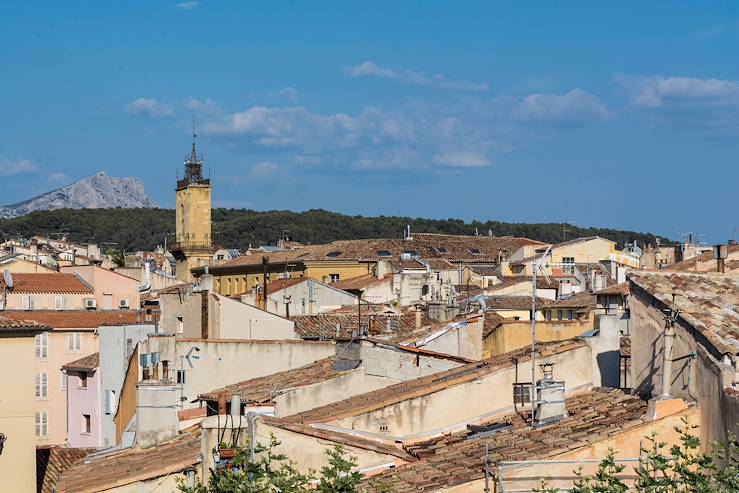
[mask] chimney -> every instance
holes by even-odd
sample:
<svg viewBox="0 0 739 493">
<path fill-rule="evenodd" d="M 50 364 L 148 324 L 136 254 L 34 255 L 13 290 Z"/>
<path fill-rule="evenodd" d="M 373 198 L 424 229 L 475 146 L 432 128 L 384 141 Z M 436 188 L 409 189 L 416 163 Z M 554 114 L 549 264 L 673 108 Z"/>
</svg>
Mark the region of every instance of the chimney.
<svg viewBox="0 0 739 493">
<path fill-rule="evenodd" d="M 335 348 L 336 355 L 335 364 L 335 369 L 338 371 L 346 371 L 355 369 L 361 365 L 361 341 L 355 338 L 345 339 L 341 339 L 337 338 Z"/>
<path fill-rule="evenodd" d="M 377 279 L 383 279 L 390 271 L 390 266 L 389 261 L 385 260 L 379 260 L 376 264 L 375 271 L 375 275 Z"/>
<path fill-rule="evenodd" d="M 725 273 L 725 260 L 728 255 L 728 246 L 725 244 L 722 244 L 713 246 L 713 255 L 717 262 L 717 272 L 721 273 Z"/>
<path fill-rule="evenodd" d="M 208 273 L 208 268 L 206 265 L 204 274 L 200 276 L 199 280 L 199 284 L 201 291 L 213 292 L 213 275 Z"/>
<path fill-rule="evenodd" d="M 543 376 L 537 383 L 538 390 L 537 395 L 538 401 L 534 418 L 534 426 L 539 427 L 548 425 L 557 422 L 568 415 L 565 403 L 565 385 L 564 381 L 555 381 L 553 377 L 553 363 L 545 363 L 540 365 Z"/>
<path fill-rule="evenodd" d="M 415 327 L 416 329 L 420 329 L 422 325 L 422 312 L 420 306 L 416 305 L 415 318 Z"/>
<path fill-rule="evenodd" d="M 173 438 L 178 434 L 179 424 L 177 414 L 178 394 L 176 386 L 169 383 L 143 381 L 136 384 L 137 391 L 136 418 L 136 433 L 135 438 L 136 444 L 142 448 L 150 448 Z"/>
</svg>

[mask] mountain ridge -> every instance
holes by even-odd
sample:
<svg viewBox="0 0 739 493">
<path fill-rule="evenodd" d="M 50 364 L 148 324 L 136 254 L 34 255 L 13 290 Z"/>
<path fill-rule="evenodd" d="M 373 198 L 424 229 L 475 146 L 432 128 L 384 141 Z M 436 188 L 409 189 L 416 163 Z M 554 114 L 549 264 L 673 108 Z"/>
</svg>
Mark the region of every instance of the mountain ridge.
<svg viewBox="0 0 739 493">
<path fill-rule="evenodd" d="M 158 206 L 145 192 L 143 183 L 137 177 L 125 177 L 119 178 L 110 176 L 103 170 L 94 175 L 84 178 L 73 183 L 44 193 L 17 203 L 0 206 L 0 218 L 8 219 L 22 216 L 39 211 L 63 209 L 85 209 L 126 208 L 153 208 Z"/>
</svg>

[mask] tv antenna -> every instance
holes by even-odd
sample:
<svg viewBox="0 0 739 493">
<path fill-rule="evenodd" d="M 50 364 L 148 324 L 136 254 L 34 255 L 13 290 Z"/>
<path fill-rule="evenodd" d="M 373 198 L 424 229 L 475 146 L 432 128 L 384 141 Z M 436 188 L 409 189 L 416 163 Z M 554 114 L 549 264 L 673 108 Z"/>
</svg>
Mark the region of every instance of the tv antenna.
<svg viewBox="0 0 739 493">
<path fill-rule="evenodd" d="M 543 268 L 544 262 L 553 245 L 549 245 L 546 250 L 539 259 L 534 260 L 532 264 L 532 274 L 531 317 L 531 424 L 533 428 L 535 423 L 534 418 L 537 405 L 536 368 L 536 330 L 537 308 L 537 274 L 540 269 L 547 279 L 549 279 Z"/>
</svg>

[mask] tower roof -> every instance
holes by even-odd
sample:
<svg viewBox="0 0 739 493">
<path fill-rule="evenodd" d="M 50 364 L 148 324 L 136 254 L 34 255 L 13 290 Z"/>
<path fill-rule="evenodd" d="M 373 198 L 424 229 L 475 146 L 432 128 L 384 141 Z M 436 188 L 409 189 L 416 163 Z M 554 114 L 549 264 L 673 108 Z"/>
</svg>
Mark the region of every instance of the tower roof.
<svg viewBox="0 0 739 493">
<path fill-rule="evenodd" d="M 199 184 L 210 185 L 210 179 L 204 179 L 202 173 L 202 168 L 204 161 L 201 156 L 198 156 L 196 148 L 196 141 L 197 135 L 193 124 L 192 142 L 192 146 L 190 155 L 186 159 L 184 163 L 185 170 L 183 179 L 177 181 L 177 188 L 183 188 L 193 184 Z"/>
</svg>

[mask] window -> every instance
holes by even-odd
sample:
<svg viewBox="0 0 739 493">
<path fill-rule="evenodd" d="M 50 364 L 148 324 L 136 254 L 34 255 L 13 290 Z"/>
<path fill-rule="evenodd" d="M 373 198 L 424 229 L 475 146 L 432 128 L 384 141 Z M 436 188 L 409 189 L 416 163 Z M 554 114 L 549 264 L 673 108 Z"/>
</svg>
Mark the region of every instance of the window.
<svg viewBox="0 0 739 493">
<path fill-rule="evenodd" d="M 91 418 L 89 414 L 83 414 L 82 416 L 81 427 L 81 433 L 84 434 L 90 434 L 91 430 Z"/>
<path fill-rule="evenodd" d="M 330 274 L 330 283 L 334 283 L 339 281 L 340 277 L 340 275 L 338 274 Z"/>
<path fill-rule="evenodd" d="M 377 253 L 379 257 L 390 257 L 392 256 L 391 252 L 390 252 L 386 250 L 378 250 Z"/>
<path fill-rule="evenodd" d="M 572 309 L 568 309 L 570 310 L 567 310 L 567 320 L 573 320 L 574 316 L 573 310 Z"/>
<path fill-rule="evenodd" d="M 103 294 L 103 309 L 108 310 L 112 309 L 113 305 L 113 298 L 112 294 Z"/>
<path fill-rule="evenodd" d="M 129 338 L 129 339 L 126 340 L 126 356 L 127 358 L 130 357 L 133 352 L 133 340 Z"/>
<path fill-rule="evenodd" d="M 562 309 L 558 309 L 557 312 L 557 320 L 559 321 L 563 320 L 563 311 Z"/>
<path fill-rule="evenodd" d="M 87 374 L 85 373 L 80 373 L 79 376 L 78 387 L 81 388 L 85 389 L 88 387 L 88 383 Z"/>
<path fill-rule="evenodd" d="M 570 274 L 574 273 L 574 269 L 575 259 L 574 257 L 563 257 L 562 259 L 563 267 L 563 273 L 570 273 Z"/>
<path fill-rule="evenodd" d="M 180 384 L 184 384 L 185 382 L 185 370 L 180 369 L 178 370 L 177 371 L 177 383 Z"/>
<path fill-rule="evenodd" d="M 34 308 L 34 297 L 31 295 L 23 295 L 21 299 L 22 310 L 33 310 Z"/>
<path fill-rule="evenodd" d="M 417 251 L 409 250 L 407 250 L 403 252 L 405 255 L 409 255 L 411 257 L 418 257 L 419 255 Z"/>
<path fill-rule="evenodd" d="M 66 310 L 67 308 L 67 298 L 64 296 L 56 296 L 55 299 L 55 310 L 59 311 L 60 310 Z"/>
<path fill-rule="evenodd" d="M 177 319 L 177 333 L 183 333 L 184 331 L 184 327 L 183 318 L 182 316 L 178 316 Z"/>
<path fill-rule="evenodd" d="M 36 373 L 35 386 L 35 397 L 38 399 L 43 399 L 48 398 L 48 374 L 43 372 L 39 373 Z"/>
<path fill-rule="evenodd" d="M 71 333 L 67 335 L 68 345 L 68 352 L 77 352 L 81 351 L 81 333 Z"/>
<path fill-rule="evenodd" d="M 224 258 L 225 258 L 223 254 L 218 254 L 217 256 L 217 260 L 224 260 Z"/>
<path fill-rule="evenodd" d="M 552 311 L 550 310 L 546 310 L 545 313 L 545 318 L 547 321 L 551 321 L 552 319 Z"/>
<path fill-rule="evenodd" d="M 435 249 L 438 254 L 446 254 L 448 253 L 448 249 L 445 247 L 436 247 Z"/>
<path fill-rule="evenodd" d="M 48 333 L 44 332 L 35 336 L 36 358 L 39 359 L 44 359 L 48 358 Z"/>
<path fill-rule="evenodd" d="M 327 257 L 331 258 L 335 258 L 339 256 L 343 252 L 339 251 L 332 251 L 327 254 Z"/>
<path fill-rule="evenodd" d="M 469 251 L 471 254 L 476 255 L 480 255 L 481 253 L 481 251 L 477 248 L 470 248 Z"/>
<path fill-rule="evenodd" d="M 35 412 L 35 431 L 36 437 L 40 438 L 44 438 L 48 436 L 48 416 L 46 411 Z"/>
</svg>

